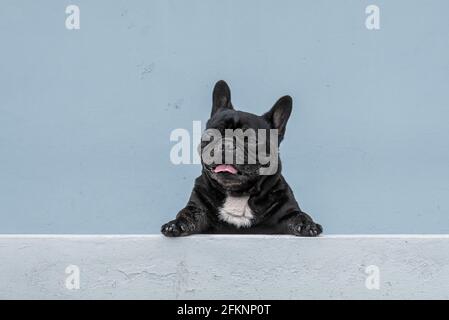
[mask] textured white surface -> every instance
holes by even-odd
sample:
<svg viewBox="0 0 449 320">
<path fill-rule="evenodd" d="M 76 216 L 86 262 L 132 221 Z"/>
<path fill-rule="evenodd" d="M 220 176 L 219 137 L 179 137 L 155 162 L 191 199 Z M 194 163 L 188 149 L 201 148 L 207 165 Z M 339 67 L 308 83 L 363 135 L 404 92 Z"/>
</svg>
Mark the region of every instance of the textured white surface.
<svg viewBox="0 0 449 320">
<path fill-rule="evenodd" d="M 89 299 L 93 298 L 209 299 L 215 298 L 230 299 L 344 299 L 449 298 L 449 235 L 438 235 L 326 236 L 318 238 L 299 238 L 287 236 L 211 236 L 205 235 L 171 239 L 155 235 L 5 235 L 0 237 L 0 298 Z M 65 286 L 66 277 L 65 270 L 68 265 L 77 265 L 80 269 L 80 290 L 68 290 Z M 368 290 L 365 285 L 366 277 L 366 266 L 376 265 L 380 271 L 380 290 Z"/>
</svg>

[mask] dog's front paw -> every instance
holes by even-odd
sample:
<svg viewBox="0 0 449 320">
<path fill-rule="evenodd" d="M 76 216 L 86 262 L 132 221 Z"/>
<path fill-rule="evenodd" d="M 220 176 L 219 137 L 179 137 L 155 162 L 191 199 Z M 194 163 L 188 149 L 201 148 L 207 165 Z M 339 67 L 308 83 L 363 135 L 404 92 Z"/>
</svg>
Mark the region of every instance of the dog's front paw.
<svg viewBox="0 0 449 320">
<path fill-rule="evenodd" d="M 323 230 L 321 225 L 314 222 L 310 219 L 306 219 L 293 225 L 291 227 L 292 230 L 294 235 L 298 236 L 309 237 L 315 237 L 322 233 Z"/>
<path fill-rule="evenodd" d="M 168 237 L 174 237 L 185 236 L 191 234 L 190 229 L 188 223 L 181 219 L 176 219 L 164 224 L 161 228 L 161 233 Z"/>
</svg>

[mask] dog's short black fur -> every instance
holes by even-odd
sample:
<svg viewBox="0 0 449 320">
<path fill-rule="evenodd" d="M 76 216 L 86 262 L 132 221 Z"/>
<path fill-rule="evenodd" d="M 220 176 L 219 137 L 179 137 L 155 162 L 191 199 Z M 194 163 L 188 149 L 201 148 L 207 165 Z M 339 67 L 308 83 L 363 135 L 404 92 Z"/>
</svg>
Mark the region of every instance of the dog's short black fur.
<svg viewBox="0 0 449 320">
<path fill-rule="evenodd" d="M 186 207 L 177 214 L 176 219 L 162 225 L 161 232 L 166 236 L 172 237 L 203 233 L 236 233 L 265 234 L 291 234 L 299 236 L 318 236 L 322 231 L 322 227 L 314 222 L 310 216 L 301 211 L 289 186 L 281 174 L 280 160 L 275 174 L 269 175 L 259 175 L 260 164 L 252 164 L 234 165 L 239 173 L 233 174 L 226 172 L 214 172 L 215 165 L 202 164 L 202 174 L 196 179 L 192 193 Z M 212 112 L 206 128 L 214 128 L 222 132 L 226 129 L 271 129 L 278 129 L 280 143 L 285 133 L 286 125 L 292 109 L 292 100 L 290 96 L 284 96 L 277 101 L 270 111 L 261 116 L 234 110 L 231 101 L 230 89 L 224 81 L 219 81 L 214 87 Z M 235 199 L 248 198 L 246 204 L 251 210 L 250 222 L 244 226 L 232 224 L 220 217 L 220 211 L 225 206 L 225 202 L 228 197 Z"/>
</svg>

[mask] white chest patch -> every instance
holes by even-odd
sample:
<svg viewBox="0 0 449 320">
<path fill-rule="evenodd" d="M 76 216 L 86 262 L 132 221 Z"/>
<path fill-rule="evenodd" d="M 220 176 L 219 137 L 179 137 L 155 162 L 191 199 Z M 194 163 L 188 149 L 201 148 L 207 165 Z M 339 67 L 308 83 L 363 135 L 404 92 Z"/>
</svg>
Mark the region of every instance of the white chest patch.
<svg viewBox="0 0 449 320">
<path fill-rule="evenodd" d="M 253 213 L 249 207 L 248 202 L 249 196 L 245 196 L 239 197 L 228 196 L 225 201 L 222 208 L 219 211 L 219 218 L 224 221 L 228 223 L 232 224 L 238 227 L 247 227 L 251 226 L 251 221 L 253 217 Z"/>
</svg>

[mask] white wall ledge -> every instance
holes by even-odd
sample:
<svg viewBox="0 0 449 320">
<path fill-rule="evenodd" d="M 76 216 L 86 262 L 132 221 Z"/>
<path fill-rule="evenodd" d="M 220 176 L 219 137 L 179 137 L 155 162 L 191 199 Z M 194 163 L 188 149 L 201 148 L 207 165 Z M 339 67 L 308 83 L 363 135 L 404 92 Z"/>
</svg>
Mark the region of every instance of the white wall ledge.
<svg viewBox="0 0 449 320">
<path fill-rule="evenodd" d="M 24 298 L 29 299 L 297 299 L 449 299 L 449 235 L 396 235 L 331 235 L 315 238 L 301 238 L 289 236 L 241 235 L 199 235 L 174 239 L 156 235 L 0 235 L 0 299 Z M 68 276 L 65 272 L 68 265 L 77 265 L 80 271 L 80 289 L 69 290 L 65 283 Z M 379 289 L 367 289 L 367 266 L 376 266 L 379 271 Z"/>
</svg>

